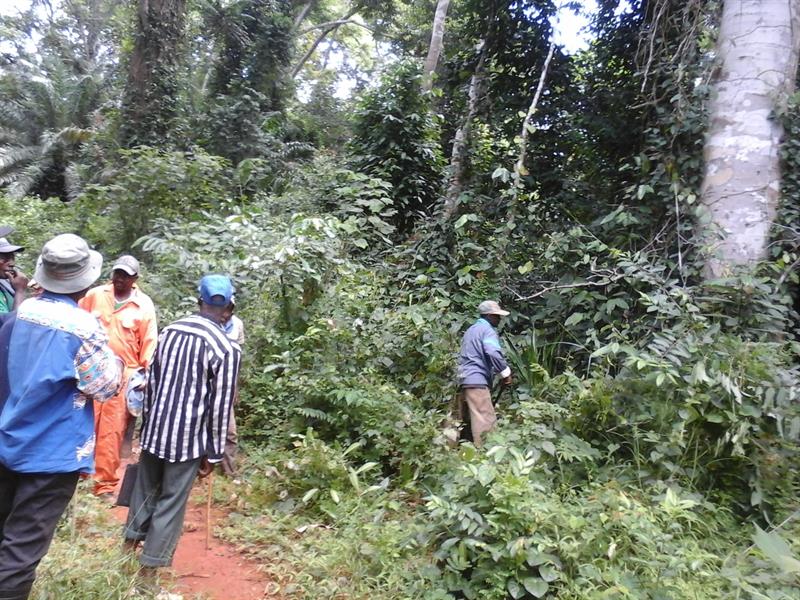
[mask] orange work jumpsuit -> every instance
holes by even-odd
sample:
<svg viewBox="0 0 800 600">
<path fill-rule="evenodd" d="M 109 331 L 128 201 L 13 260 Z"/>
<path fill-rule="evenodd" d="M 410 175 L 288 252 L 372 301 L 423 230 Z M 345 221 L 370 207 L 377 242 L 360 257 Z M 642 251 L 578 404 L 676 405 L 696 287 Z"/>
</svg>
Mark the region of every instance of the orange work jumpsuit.
<svg viewBox="0 0 800 600">
<path fill-rule="evenodd" d="M 110 348 L 121 358 L 125 365 L 122 385 L 117 395 L 105 403 L 94 402 L 95 435 L 96 439 L 95 454 L 94 494 L 114 493 L 119 480 L 117 473 L 121 461 L 120 456 L 121 447 L 129 416 L 126 403 L 125 392 L 129 375 L 140 368 L 147 368 L 152 360 L 157 341 L 157 323 L 154 305 L 149 297 L 134 286 L 130 297 L 119 308 L 115 308 L 114 292 L 111 283 L 91 289 L 80 302 L 80 306 L 95 315 L 108 333 Z"/>
</svg>

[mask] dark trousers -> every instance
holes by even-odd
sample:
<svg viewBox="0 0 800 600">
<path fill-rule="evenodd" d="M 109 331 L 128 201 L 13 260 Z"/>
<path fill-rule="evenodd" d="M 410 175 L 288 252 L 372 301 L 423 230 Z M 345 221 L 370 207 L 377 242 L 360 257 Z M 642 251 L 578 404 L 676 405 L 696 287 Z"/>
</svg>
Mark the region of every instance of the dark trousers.
<svg viewBox="0 0 800 600">
<path fill-rule="evenodd" d="M 171 463 L 143 450 L 140 457 L 138 474 L 131 498 L 127 522 L 124 534 L 126 540 L 145 541 L 139 562 L 144 566 L 153 567 L 169 566 L 182 530 L 186 506 L 190 492 L 201 462 L 200 458 L 183 462 Z"/>
<path fill-rule="evenodd" d="M 59 520 L 75 491 L 78 480 L 78 472 L 55 474 L 39 474 L 19 473 L 0 466 L 0 600 L 27 598 L 35 577 L 35 570 L 49 548 Z"/>
</svg>

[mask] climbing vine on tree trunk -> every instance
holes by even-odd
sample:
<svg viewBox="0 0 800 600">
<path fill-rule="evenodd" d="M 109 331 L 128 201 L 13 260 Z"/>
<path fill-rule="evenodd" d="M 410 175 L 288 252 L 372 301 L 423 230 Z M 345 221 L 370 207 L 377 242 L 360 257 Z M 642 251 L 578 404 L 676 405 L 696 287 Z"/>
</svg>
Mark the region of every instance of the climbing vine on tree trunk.
<svg viewBox="0 0 800 600">
<path fill-rule="evenodd" d="M 135 45 L 129 60 L 128 76 L 124 97 L 120 130 L 122 146 L 130 147 L 141 145 L 157 145 L 164 142 L 168 135 L 177 106 L 178 86 L 178 74 L 181 54 L 179 50 L 184 34 L 186 6 L 185 0 L 139 0 L 138 6 Z"/>
</svg>

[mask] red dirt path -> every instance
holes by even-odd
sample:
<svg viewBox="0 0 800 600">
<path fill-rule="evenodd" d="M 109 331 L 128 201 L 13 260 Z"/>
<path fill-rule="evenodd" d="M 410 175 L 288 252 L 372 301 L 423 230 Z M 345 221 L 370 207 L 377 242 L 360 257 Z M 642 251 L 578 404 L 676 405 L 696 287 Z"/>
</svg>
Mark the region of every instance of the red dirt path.
<svg viewBox="0 0 800 600">
<path fill-rule="evenodd" d="M 260 570 L 255 562 L 245 557 L 233 546 L 210 535 L 210 546 L 206 550 L 206 518 L 205 511 L 206 483 L 196 482 L 187 508 L 183 534 L 179 541 L 171 569 L 176 583 L 173 593 L 182 594 L 186 600 L 197 598 L 212 600 L 277 600 L 281 598 L 277 586 Z M 225 513 L 212 507 L 211 528 L 228 518 Z M 128 508 L 118 507 L 113 509 L 114 516 L 121 522 L 125 521 Z"/>
</svg>

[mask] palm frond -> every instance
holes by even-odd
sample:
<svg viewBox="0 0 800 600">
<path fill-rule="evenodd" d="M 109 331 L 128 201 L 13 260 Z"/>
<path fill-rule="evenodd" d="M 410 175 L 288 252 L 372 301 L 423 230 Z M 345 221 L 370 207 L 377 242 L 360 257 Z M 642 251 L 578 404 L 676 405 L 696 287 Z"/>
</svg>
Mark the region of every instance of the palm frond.
<svg viewBox="0 0 800 600">
<path fill-rule="evenodd" d="M 40 155 L 40 146 L 7 146 L 0 149 L 0 175 L 7 175 L 11 170 L 22 168 L 30 162 L 37 159 Z"/>
<path fill-rule="evenodd" d="M 70 163 L 65 170 L 65 177 L 66 191 L 68 200 L 73 201 L 77 199 L 83 191 L 84 183 L 79 171 L 76 163 Z"/>
<path fill-rule="evenodd" d="M 45 176 L 47 172 L 53 165 L 52 159 L 45 158 L 30 164 L 24 168 L 15 181 L 10 184 L 7 191 L 8 195 L 11 199 L 18 200 L 29 194 L 35 187 Z"/>
</svg>

